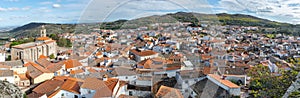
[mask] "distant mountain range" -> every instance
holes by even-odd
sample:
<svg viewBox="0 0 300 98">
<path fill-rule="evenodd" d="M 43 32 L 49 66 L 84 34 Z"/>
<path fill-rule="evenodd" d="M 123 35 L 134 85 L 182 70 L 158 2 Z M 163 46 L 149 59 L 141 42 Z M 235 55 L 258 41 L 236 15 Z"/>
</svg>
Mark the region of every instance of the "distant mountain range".
<svg viewBox="0 0 300 98">
<path fill-rule="evenodd" d="M 0 27 L 0 32 L 4 32 L 9 31 L 19 26 L 8 26 L 6 27 Z"/>
<path fill-rule="evenodd" d="M 287 23 L 282 23 L 256 17 L 248 15 L 238 14 L 228 14 L 224 13 L 216 14 L 206 14 L 186 12 L 176 12 L 178 13 L 173 13 L 162 15 L 156 15 L 130 20 L 118 20 L 113 22 L 95 23 L 68 24 L 61 24 L 39 23 L 30 23 L 23 26 L 18 27 L 8 31 L 2 32 L 3 33 L 8 33 L 12 37 L 21 37 L 38 36 L 41 25 L 45 25 L 48 34 L 55 33 L 64 33 L 69 32 L 69 33 L 73 32 L 78 33 L 88 33 L 100 28 L 103 29 L 110 29 L 131 28 L 136 28 L 142 26 L 148 26 L 154 23 L 164 23 L 187 22 L 191 22 L 196 25 L 200 23 L 212 24 L 221 25 L 228 25 L 251 26 L 259 26 L 263 28 L 275 28 L 277 33 L 285 33 L 290 34 L 299 35 L 300 31 L 300 25 L 295 25 Z"/>
</svg>

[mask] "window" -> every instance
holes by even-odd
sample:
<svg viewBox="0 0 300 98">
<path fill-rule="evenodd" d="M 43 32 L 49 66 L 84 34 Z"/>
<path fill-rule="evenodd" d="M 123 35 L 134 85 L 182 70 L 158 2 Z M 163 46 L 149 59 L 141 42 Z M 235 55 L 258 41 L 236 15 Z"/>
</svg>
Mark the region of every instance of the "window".
<svg viewBox="0 0 300 98">
<path fill-rule="evenodd" d="M 132 96 L 132 91 L 129 91 L 129 96 Z"/>
<path fill-rule="evenodd" d="M 188 92 L 188 89 L 185 89 L 185 92 Z"/>
<path fill-rule="evenodd" d="M 17 78 L 17 76 L 14 77 Z"/>
<path fill-rule="evenodd" d="M 197 81 L 197 79 L 194 79 L 194 81 Z"/>
</svg>

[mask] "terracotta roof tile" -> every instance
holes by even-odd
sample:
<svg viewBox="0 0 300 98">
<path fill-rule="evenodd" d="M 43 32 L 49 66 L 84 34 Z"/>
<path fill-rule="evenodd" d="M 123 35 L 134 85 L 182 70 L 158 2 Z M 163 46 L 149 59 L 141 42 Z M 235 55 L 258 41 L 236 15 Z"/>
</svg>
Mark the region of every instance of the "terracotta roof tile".
<svg viewBox="0 0 300 98">
<path fill-rule="evenodd" d="M 160 86 L 160 87 L 157 93 L 156 92 L 156 97 L 161 98 L 184 98 L 180 91 L 177 89 L 165 86 L 161 85 L 163 86 Z"/>
<path fill-rule="evenodd" d="M 48 57 L 44 55 L 40 55 L 39 58 L 41 59 L 46 58 L 47 60 Z"/>
<path fill-rule="evenodd" d="M 12 67 L 7 65 L 2 64 L 0 64 L 0 69 L 10 69 Z"/>
<path fill-rule="evenodd" d="M 31 78 L 35 78 L 44 73 L 52 73 L 52 72 L 44 68 L 37 64 L 32 62 L 27 62 L 29 63 L 25 64 L 28 68 L 27 67 L 28 71 L 27 69 L 27 73 Z"/>
<path fill-rule="evenodd" d="M 98 72 L 94 69 L 91 68 L 87 70 L 91 73 L 93 73 Z"/>
<path fill-rule="evenodd" d="M 14 74 L 13 70 L 0 70 L 0 77 L 2 77 L 13 76 Z"/>
<path fill-rule="evenodd" d="M 64 90 L 78 94 L 80 94 L 80 90 L 79 92 L 80 89 L 80 85 L 82 84 L 82 81 L 80 81 L 75 78 L 68 78 L 63 84 L 61 87 L 62 90 Z"/>
<path fill-rule="evenodd" d="M 214 79 L 224 85 L 230 88 L 239 88 L 239 86 L 233 83 L 228 80 L 220 79 L 222 78 L 218 75 L 212 74 L 208 74 L 208 76 Z"/>
<path fill-rule="evenodd" d="M 48 68 L 47 69 L 52 72 L 55 72 L 61 69 L 62 67 L 63 69 L 64 61 L 61 61 L 57 63 L 52 63 L 46 67 Z"/>
<path fill-rule="evenodd" d="M 201 55 L 201 59 L 204 60 L 208 60 L 212 58 L 212 56 L 206 55 Z"/>
<path fill-rule="evenodd" d="M 18 74 L 18 75 L 21 81 L 22 80 L 29 80 L 26 75 L 27 74 Z"/>
<path fill-rule="evenodd" d="M 96 90 L 96 92 L 94 96 L 92 97 L 94 98 L 109 97 L 113 96 L 112 95 L 113 88 L 114 88 L 117 83 L 116 79 L 110 79 L 110 77 L 107 81 L 103 81 L 96 78 L 89 78 L 85 79 L 85 80 L 82 86 L 80 87 L 83 88 L 84 88 Z"/>
<path fill-rule="evenodd" d="M 135 96 L 124 95 L 126 94 L 122 94 L 117 98 L 139 98 Z"/>
<path fill-rule="evenodd" d="M 55 91 L 62 85 L 64 81 L 61 81 L 53 79 L 52 80 L 48 80 L 34 88 L 33 91 L 33 92 L 45 94 L 51 92 Z"/>
<path fill-rule="evenodd" d="M 39 37 L 35 39 L 38 40 L 43 41 L 46 40 L 51 40 L 51 38 L 47 37 Z"/>
<path fill-rule="evenodd" d="M 211 67 L 206 67 L 206 65 L 203 69 L 203 73 L 206 74 L 210 74 L 211 72 Z"/>
<path fill-rule="evenodd" d="M 136 72 L 133 71 L 127 68 L 119 67 L 115 68 L 112 72 L 112 74 L 120 76 L 127 76 L 136 75 Z"/>
<path fill-rule="evenodd" d="M 118 79 L 114 78 L 108 78 L 105 82 L 106 86 L 111 90 L 112 93 L 114 89 L 114 88 L 118 82 Z"/>
<path fill-rule="evenodd" d="M 68 79 L 70 77 L 66 76 L 54 76 L 56 77 L 52 78 L 60 81 L 64 81 Z"/>
<path fill-rule="evenodd" d="M 97 98 L 108 97 L 108 98 L 112 97 L 112 92 L 107 88 L 109 87 L 104 87 L 103 89 L 97 90 L 93 97 L 93 98 Z"/>
<path fill-rule="evenodd" d="M 140 52 L 135 49 L 133 49 L 129 51 L 137 55 L 142 56 L 148 56 L 157 54 L 157 53 L 151 50 L 147 50 L 143 51 Z"/>
<path fill-rule="evenodd" d="M 152 58 L 154 59 L 147 59 L 142 61 L 138 63 L 138 66 L 143 66 L 143 68 L 148 69 L 153 69 L 162 68 L 165 63 L 165 61 L 161 59 L 157 58 Z"/>
<path fill-rule="evenodd" d="M 92 90 L 96 90 L 101 89 L 101 88 L 106 86 L 105 82 L 96 78 L 86 78 L 81 86 L 81 88 L 91 89 Z"/>
<path fill-rule="evenodd" d="M 78 60 L 72 59 L 68 59 L 70 60 L 66 60 L 65 63 L 66 69 L 72 68 L 80 66 L 82 66 L 82 65 Z"/>
<path fill-rule="evenodd" d="M 84 70 L 80 69 L 76 70 L 71 70 L 70 74 L 75 74 L 84 73 Z"/>
<path fill-rule="evenodd" d="M 52 63 L 46 59 L 48 58 L 40 58 L 35 62 L 37 63 L 41 65 L 41 66 L 45 68 Z"/>
</svg>

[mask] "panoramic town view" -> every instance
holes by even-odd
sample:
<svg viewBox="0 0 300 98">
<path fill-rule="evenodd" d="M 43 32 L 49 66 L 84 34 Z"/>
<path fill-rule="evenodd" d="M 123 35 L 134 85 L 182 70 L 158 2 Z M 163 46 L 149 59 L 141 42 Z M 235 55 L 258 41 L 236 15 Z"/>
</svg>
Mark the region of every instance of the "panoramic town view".
<svg viewBox="0 0 300 98">
<path fill-rule="evenodd" d="M 123 0 L 0 0 L 0 98 L 124 98 L 300 98 L 300 0 Z"/>
</svg>

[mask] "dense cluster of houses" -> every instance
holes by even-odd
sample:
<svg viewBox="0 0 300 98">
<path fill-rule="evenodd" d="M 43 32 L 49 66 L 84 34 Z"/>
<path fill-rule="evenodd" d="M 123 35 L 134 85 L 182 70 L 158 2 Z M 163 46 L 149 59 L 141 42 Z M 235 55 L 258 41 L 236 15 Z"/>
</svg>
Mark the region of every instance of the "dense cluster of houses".
<svg viewBox="0 0 300 98">
<path fill-rule="evenodd" d="M 293 65 L 283 61 L 289 57 L 300 57 L 298 45 L 300 41 L 299 38 L 278 34 L 275 39 L 268 38 L 263 34 L 247 34 L 242 32 L 246 30 L 257 30 L 257 27 L 240 27 L 222 26 L 220 31 L 210 31 L 200 27 L 191 27 L 185 28 L 185 23 L 168 24 L 169 27 L 162 26 L 156 31 L 149 31 L 144 28 L 125 30 L 103 30 L 89 34 L 63 35 L 63 36 L 73 41 L 73 49 L 59 50 L 55 60 L 41 54 L 36 61 L 20 60 L 0 62 L 0 80 L 6 80 L 18 86 L 22 89 L 29 89 L 25 92 L 29 98 L 98 98 L 103 97 L 126 98 L 149 97 L 178 98 L 199 97 L 204 98 L 221 97 L 246 96 L 247 92 L 246 87 L 249 83 L 250 77 L 247 76 L 247 70 L 256 65 L 261 64 L 268 67 L 271 72 L 275 74 L 281 69 L 289 70 Z M 282 66 L 277 66 L 274 62 L 280 62 Z"/>
</svg>

